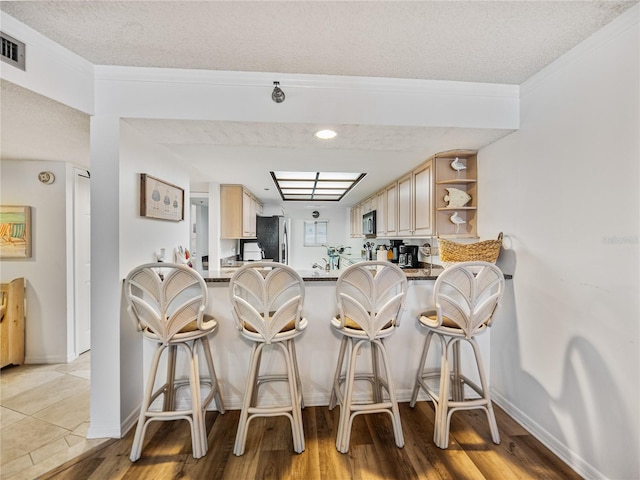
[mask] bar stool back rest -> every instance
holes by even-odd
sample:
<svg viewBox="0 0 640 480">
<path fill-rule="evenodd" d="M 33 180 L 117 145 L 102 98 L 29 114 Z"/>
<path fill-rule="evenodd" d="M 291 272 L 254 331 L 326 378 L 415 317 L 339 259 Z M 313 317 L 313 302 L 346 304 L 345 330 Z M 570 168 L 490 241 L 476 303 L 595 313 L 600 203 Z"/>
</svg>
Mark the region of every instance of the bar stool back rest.
<svg viewBox="0 0 640 480">
<path fill-rule="evenodd" d="M 158 274 L 164 270 L 156 263 L 141 266 L 131 272 L 126 280 L 126 297 L 128 301 L 128 310 L 137 330 L 163 343 L 167 343 L 186 326 L 195 320 L 197 329 L 202 329 L 203 325 L 204 311 L 207 300 L 207 289 L 204 280 L 199 276 L 192 275 L 190 270 L 171 268 L 163 268 L 167 273 L 162 280 Z"/>
<path fill-rule="evenodd" d="M 338 279 L 336 285 L 336 297 L 341 329 L 353 322 L 366 333 L 369 339 L 374 339 L 383 328 L 388 328 L 392 323 L 396 328 L 399 324 L 406 297 L 407 282 L 406 277 L 400 270 L 385 268 L 379 271 L 374 268 L 357 268 L 346 271 Z"/>
<path fill-rule="evenodd" d="M 279 334 L 291 320 L 296 331 L 299 327 L 304 299 L 304 290 L 303 281 L 295 271 L 288 269 L 276 268 L 272 270 L 262 270 L 254 268 L 249 268 L 237 271 L 231 282 L 231 299 L 233 316 L 239 330 L 252 330 L 262 336 L 267 344 L 271 343 L 275 335 Z"/>
<path fill-rule="evenodd" d="M 504 291 L 504 277 L 499 268 L 492 264 L 484 265 L 475 275 L 477 269 L 467 268 L 463 266 L 450 267 L 441 274 L 434 285 L 434 299 L 436 308 L 437 322 L 432 326 L 437 327 L 443 325 L 443 319 L 450 319 L 444 325 L 452 323 L 464 332 L 465 338 L 469 339 L 490 325 Z"/>
</svg>

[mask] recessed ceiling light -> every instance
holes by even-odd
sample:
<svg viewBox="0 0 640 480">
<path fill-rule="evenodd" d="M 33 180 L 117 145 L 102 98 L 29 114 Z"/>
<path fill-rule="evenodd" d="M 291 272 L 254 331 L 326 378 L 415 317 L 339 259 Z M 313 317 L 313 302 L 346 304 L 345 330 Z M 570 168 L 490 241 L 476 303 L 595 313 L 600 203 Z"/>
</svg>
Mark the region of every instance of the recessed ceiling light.
<svg viewBox="0 0 640 480">
<path fill-rule="evenodd" d="M 320 139 L 326 140 L 335 138 L 337 134 L 335 131 L 326 129 L 328 130 L 321 130 L 315 133 L 315 136 Z"/>
</svg>

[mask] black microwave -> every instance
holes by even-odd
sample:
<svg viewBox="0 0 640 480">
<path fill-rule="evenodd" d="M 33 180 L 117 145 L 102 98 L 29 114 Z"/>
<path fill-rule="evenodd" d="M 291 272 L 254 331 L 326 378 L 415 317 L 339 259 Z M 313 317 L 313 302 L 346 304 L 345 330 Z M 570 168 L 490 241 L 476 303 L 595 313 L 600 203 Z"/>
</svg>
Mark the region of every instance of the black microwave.
<svg viewBox="0 0 640 480">
<path fill-rule="evenodd" d="M 362 233 L 367 237 L 375 237 L 376 233 L 376 211 L 374 210 L 364 214 L 363 217 L 363 224 Z"/>
</svg>

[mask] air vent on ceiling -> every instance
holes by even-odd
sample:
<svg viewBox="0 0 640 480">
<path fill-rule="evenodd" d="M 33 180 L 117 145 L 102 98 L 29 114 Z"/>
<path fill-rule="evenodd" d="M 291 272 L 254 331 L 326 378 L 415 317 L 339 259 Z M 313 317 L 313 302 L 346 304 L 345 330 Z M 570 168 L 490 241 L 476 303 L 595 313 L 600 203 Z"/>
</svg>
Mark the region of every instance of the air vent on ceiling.
<svg viewBox="0 0 640 480">
<path fill-rule="evenodd" d="M 25 44 L 2 32 L 0 32 L 1 44 L 1 53 L 0 58 L 4 61 L 22 70 L 25 70 Z"/>
</svg>

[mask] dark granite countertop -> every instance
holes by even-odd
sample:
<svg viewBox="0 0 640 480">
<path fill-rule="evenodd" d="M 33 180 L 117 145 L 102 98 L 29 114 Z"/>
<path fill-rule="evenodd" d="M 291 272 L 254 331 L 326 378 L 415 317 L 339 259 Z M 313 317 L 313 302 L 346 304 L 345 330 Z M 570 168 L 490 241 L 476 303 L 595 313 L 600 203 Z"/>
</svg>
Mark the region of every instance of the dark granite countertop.
<svg viewBox="0 0 640 480">
<path fill-rule="evenodd" d="M 427 264 L 420 268 L 406 268 L 402 270 L 407 276 L 407 280 L 435 280 L 444 270 L 442 266 L 434 264 L 432 265 Z M 335 282 L 340 274 L 342 270 L 331 270 L 327 272 L 320 270 L 315 269 L 311 270 L 298 270 L 298 272 L 305 282 Z M 200 272 L 207 283 L 228 283 L 232 276 L 239 266 L 232 265 L 223 267 L 219 270 L 215 270 Z M 504 278 L 508 280 L 514 277 L 511 274 L 505 273 Z"/>
<path fill-rule="evenodd" d="M 443 267 L 439 265 L 427 265 L 423 268 L 411 269 L 403 269 L 409 281 L 426 280 L 435 280 L 443 270 Z M 305 282 L 335 282 L 342 270 L 332 270 L 328 272 L 322 271 L 318 269 L 313 269 L 309 270 L 297 270 Z M 233 265 L 228 267 L 223 267 L 217 271 L 204 272 L 203 276 L 206 282 L 211 283 L 228 283 L 231 277 L 237 268 Z M 512 274 L 505 274 L 505 279 L 512 279 Z"/>
</svg>

